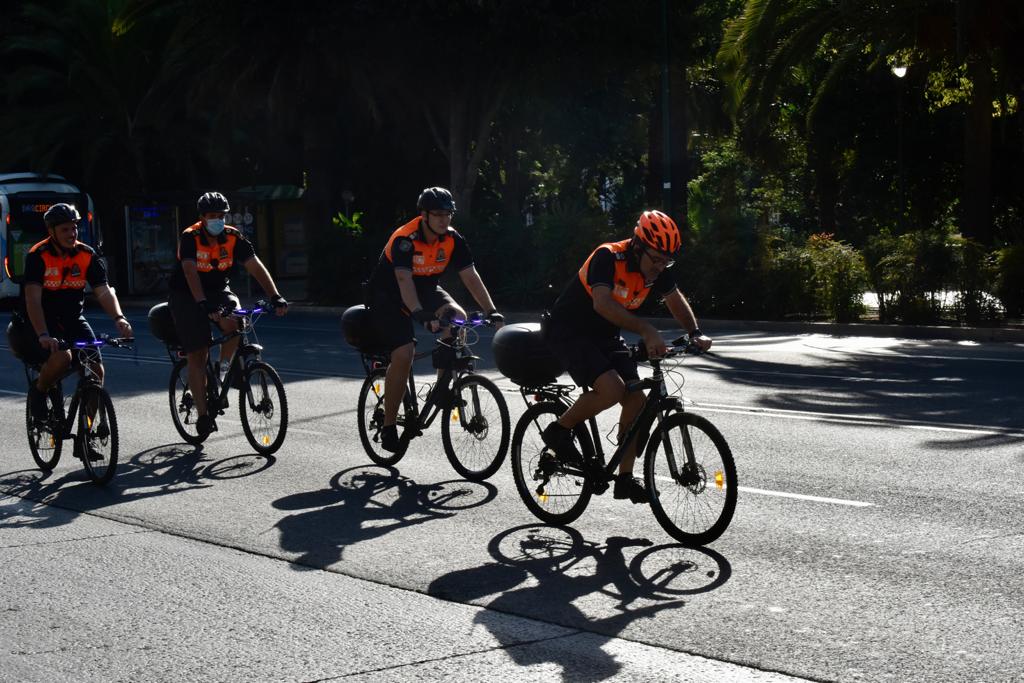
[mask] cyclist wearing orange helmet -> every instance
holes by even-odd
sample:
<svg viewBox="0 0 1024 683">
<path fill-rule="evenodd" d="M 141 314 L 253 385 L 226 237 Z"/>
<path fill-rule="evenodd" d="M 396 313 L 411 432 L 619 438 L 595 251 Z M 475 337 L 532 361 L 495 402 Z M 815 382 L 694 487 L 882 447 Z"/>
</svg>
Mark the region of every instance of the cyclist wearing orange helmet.
<svg viewBox="0 0 1024 683">
<path fill-rule="evenodd" d="M 661 211 L 645 211 L 639 218 L 630 239 L 598 245 L 564 289 L 551 310 L 546 336 L 549 345 L 578 385 L 590 388 L 558 420 L 547 427 L 542 434 L 545 444 L 561 458 L 571 460 L 579 457 L 570 432 L 575 426 L 617 404 L 622 406 L 619 424 L 621 436 L 643 408 L 644 398 L 640 392 L 626 392 L 626 382 L 638 379 L 637 364 L 626 353 L 626 346 L 620 334 L 622 328 L 640 335 L 650 357 L 657 357 L 665 353 L 667 346 L 660 334 L 651 324 L 634 313 L 652 294 L 663 299 L 672 315 L 704 351 L 713 343 L 699 330 L 694 312 L 668 272 L 681 248 L 680 230 L 672 219 Z M 633 442 L 627 451 L 620 465 L 613 492 L 614 497 L 640 503 L 648 502 L 648 495 L 641 482 L 631 475 L 637 448 Z"/>
</svg>

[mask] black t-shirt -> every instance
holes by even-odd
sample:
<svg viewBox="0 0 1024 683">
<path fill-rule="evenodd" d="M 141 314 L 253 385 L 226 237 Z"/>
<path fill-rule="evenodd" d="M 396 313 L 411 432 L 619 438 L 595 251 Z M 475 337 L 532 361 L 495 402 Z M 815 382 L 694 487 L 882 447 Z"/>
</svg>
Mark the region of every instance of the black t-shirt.
<svg viewBox="0 0 1024 683">
<path fill-rule="evenodd" d="M 53 267 L 60 268 L 59 273 L 62 283 L 81 277 L 78 271 L 79 255 L 84 254 L 88 255 L 88 263 L 85 269 L 85 281 L 93 288 L 107 284 L 108 279 L 106 262 L 88 245 L 79 242 L 71 251 L 60 254 L 55 247 L 49 244 L 26 254 L 21 291 L 21 311 L 27 315 L 24 293 L 25 285 L 36 284 L 42 286 L 42 308 L 47 317 L 76 318 L 83 314 L 85 292 L 84 287 L 72 288 L 49 289 L 43 286 L 46 276 L 47 267 L 42 254 L 43 250 L 48 250 Z M 52 261 L 55 256 L 60 261 Z"/>
<path fill-rule="evenodd" d="M 232 266 L 224 270 L 216 268 L 206 272 L 199 271 L 198 275 L 204 292 L 211 292 L 223 291 L 228 287 L 231 276 L 239 265 L 243 265 L 255 256 L 254 246 L 235 227 L 227 226 L 221 234 L 215 237 L 206 233 L 204 228 L 199 227 L 200 242 L 205 248 L 209 248 L 212 260 L 219 263 L 228 257 L 227 250 L 233 236 L 233 253 Z M 169 286 L 172 291 L 190 292 L 181 263 L 185 260 L 199 261 L 196 236 L 192 233 L 184 231 L 179 237 L 178 261 L 170 281 Z"/>
<path fill-rule="evenodd" d="M 400 302 L 401 298 L 395 271 L 400 270 L 413 271 L 413 281 L 419 298 L 436 289 L 441 277 L 452 270 L 459 272 L 474 265 L 473 257 L 465 238 L 454 229 L 450 228 L 442 241 L 450 243 L 440 245 L 440 250 L 449 249 L 448 263 L 443 272 L 433 275 L 415 275 L 414 259 L 422 257 L 424 250 L 434 252 L 439 250 L 437 244 L 428 246 L 418 230 L 409 237 L 397 236 L 391 244 L 391 250 L 393 262 L 388 260 L 385 247 L 369 280 L 369 285 L 375 299 L 382 296 L 393 301 Z"/>
<path fill-rule="evenodd" d="M 584 287 L 578 276 L 574 275 L 567 284 L 551 309 L 549 332 L 553 339 L 565 339 L 575 337 L 605 338 L 618 336 L 622 330 L 594 310 L 593 299 Z M 601 248 L 592 256 L 587 273 L 587 283 L 592 287 L 600 285 L 613 287 L 615 279 L 615 257 L 610 249 Z M 677 286 L 667 268 L 662 271 L 652 285 L 646 300 L 640 310 L 674 290 Z M 635 272 L 640 269 L 636 257 L 631 255 L 627 263 L 627 268 Z"/>
</svg>

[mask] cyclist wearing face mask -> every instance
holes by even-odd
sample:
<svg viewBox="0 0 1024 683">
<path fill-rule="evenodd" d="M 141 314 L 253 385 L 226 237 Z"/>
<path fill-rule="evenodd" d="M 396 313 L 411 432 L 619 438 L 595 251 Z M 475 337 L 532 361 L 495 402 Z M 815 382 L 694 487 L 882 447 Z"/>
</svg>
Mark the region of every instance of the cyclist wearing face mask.
<svg viewBox="0 0 1024 683">
<path fill-rule="evenodd" d="M 169 303 L 179 341 L 187 355 L 189 387 L 195 402 L 198 416 L 196 426 L 197 432 L 204 436 L 217 429 L 208 413 L 205 388 L 205 368 L 212 339 L 210 321 L 215 322 L 225 334 L 239 329 L 236 318 L 220 316 L 221 308 L 236 308 L 240 302 L 229 287 L 229 280 L 237 265 L 242 265 L 270 297 L 277 315 L 285 315 L 289 304 L 279 293 L 271 276 L 255 253 L 253 246 L 237 228 L 225 224 L 225 215 L 230 209 L 228 201 L 220 192 L 207 192 L 200 197 L 197 204 L 200 220 L 184 230 L 179 238 L 178 261 L 170 282 Z M 229 362 L 237 349 L 240 339 L 236 337 L 223 344 L 220 353 L 220 362 Z"/>
</svg>

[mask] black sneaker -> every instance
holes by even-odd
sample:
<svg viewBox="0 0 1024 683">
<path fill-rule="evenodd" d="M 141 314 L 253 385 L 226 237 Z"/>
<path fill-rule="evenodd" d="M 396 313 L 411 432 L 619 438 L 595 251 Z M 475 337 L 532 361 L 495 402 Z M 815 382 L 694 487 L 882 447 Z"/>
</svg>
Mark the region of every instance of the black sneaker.
<svg viewBox="0 0 1024 683">
<path fill-rule="evenodd" d="M 217 430 L 216 422 L 208 415 L 199 415 L 195 423 L 197 434 L 201 437 L 205 437 Z"/>
<path fill-rule="evenodd" d="M 46 401 L 46 393 L 39 391 L 35 385 L 30 385 L 29 390 L 29 397 L 30 411 L 33 418 L 38 421 L 45 421 L 49 415 L 49 408 Z"/>
<path fill-rule="evenodd" d="M 635 504 L 644 504 L 649 503 L 649 496 L 647 491 L 642 482 L 630 474 L 618 474 L 615 479 L 613 494 L 614 499 L 628 499 Z"/>
<path fill-rule="evenodd" d="M 390 452 L 397 452 L 400 447 L 400 442 L 397 430 L 397 425 L 386 425 L 381 427 L 380 432 L 380 443 L 382 448 Z"/>
<path fill-rule="evenodd" d="M 542 440 L 547 448 L 551 450 L 561 462 L 568 464 L 583 465 L 583 456 L 575 446 L 571 430 L 562 426 L 555 421 L 550 424 L 541 432 Z"/>
</svg>

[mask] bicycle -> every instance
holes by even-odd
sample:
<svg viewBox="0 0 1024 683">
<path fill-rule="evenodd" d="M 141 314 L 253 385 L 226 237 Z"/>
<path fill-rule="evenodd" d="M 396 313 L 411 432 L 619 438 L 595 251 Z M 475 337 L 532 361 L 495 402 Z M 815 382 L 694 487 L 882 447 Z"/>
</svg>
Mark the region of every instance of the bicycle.
<svg viewBox="0 0 1024 683">
<path fill-rule="evenodd" d="M 404 455 L 411 440 L 421 435 L 440 413 L 442 443 L 448 460 L 459 475 L 470 481 L 484 481 L 498 471 L 507 453 L 510 427 L 507 405 L 495 383 L 473 371 L 478 357 L 471 354 L 471 347 L 480 339 L 474 328 L 492 324 L 474 312 L 467 320 L 455 319 L 441 322 L 452 327 L 455 334 L 449 350 L 455 358 L 433 385 L 429 385 L 421 409 L 412 369 L 409 374 L 407 388 L 397 422 L 400 431 L 400 447 L 394 454 L 380 447 L 380 433 L 384 417 L 384 382 L 391 354 L 377 350 L 360 350 L 367 375 L 360 390 L 357 409 L 358 429 L 363 447 L 374 464 L 386 467 L 396 464 Z M 433 355 L 433 350 L 414 355 L 415 361 Z M 438 339 L 437 349 L 444 345 Z"/>
<path fill-rule="evenodd" d="M 541 431 L 572 405 L 575 386 L 550 382 L 535 386 L 520 386 L 520 392 L 528 407 L 516 425 L 511 444 L 513 473 L 518 492 L 528 509 L 539 519 L 551 525 L 569 525 L 585 511 L 592 495 L 606 491 L 625 453 L 625 444 L 636 438 L 636 452 L 644 455 L 644 478 L 654 516 L 669 535 L 683 544 L 704 545 L 719 538 L 731 522 L 737 499 L 737 474 L 730 448 L 717 428 L 707 418 L 685 411 L 681 399 L 668 393 L 662 362 L 685 353 L 699 355 L 700 349 L 686 337 L 678 338 L 664 357 L 647 359 L 643 347 L 631 344 L 628 351 L 634 359 L 650 362 L 654 375 L 627 383 L 627 391 L 647 391 L 643 408 L 606 463 L 595 417 L 573 428 L 574 443 L 582 456 L 582 462 L 564 462 L 541 441 Z"/>
<path fill-rule="evenodd" d="M 75 457 L 81 459 L 85 470 L 90 479 L 97 484 L 105 484 L 114 476 L 118 461 L 118 432 L 116 416 L 110 396 L 90 365 L 99 361 L 99 349 L 104 346 L 131 350 L 134 339 L 118 338 L 101 335 L 98 339 L 67 344 L 61 341 L 60 348 L 64 350 L 72 348 L 79 358 L 77 367 L 72 366 L 46 394 L 47 415 L 44 419 L 33 418 L 30 397 L 26 402 L 26 426 L 31 455 L 40 469 L 46 472 L 52 471 L 59 461 L 65 440 L 72 440 Z M 63 380 L 76 373 L 79 377 L 66 412 L 63 391 Z M 34 386 L 39 376 L 40 364 L 24 364 L 28 387 Z M 72 431 L 77 423 L 77 434 Z"/>
<path fill-rule="evenodd" d="M 276 370 L 262 359 L 262 346 L 249 338 L 255 338 L 254 325 L 261 315 L 269 310 L 272 304 L 260 299 L 251 309 L 238 308 L 221 313 L 240 318 L 240 330 L 221 335 L 209 342 L 211 348 L 240 335 L 241 342 L 224 376 L 220 376 L 220 363 L 208 355 L 205 371 L 206 376 L 207 408 L 211 416 L 223 415 L 230 406 L 229 393 L 234 388 L 238 389 L 239 412 L 244 434 L 254 449 L 262 455 L 272 454 L 282 446 L 286 435 L 288 420 L 288 404 L 283 384 Z M 200 435 L 196 429 L 198 413 L 195 401 L 188 383 L 186 355 L 178 343 L 169 306 L 160 303 L 150 311 L 150 324 L 155 336 L 164 341 L 172 364 L 169 386 L 169 404 L 175 429 L 188 444 L 197 445 L 203 443 L 209 435 Z"/>
</svg>

